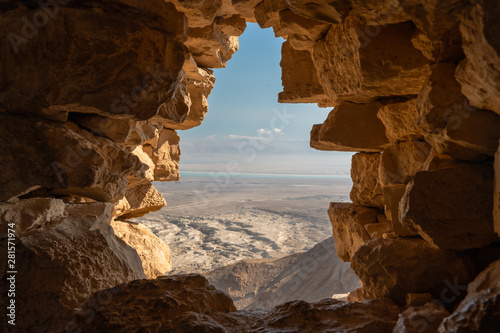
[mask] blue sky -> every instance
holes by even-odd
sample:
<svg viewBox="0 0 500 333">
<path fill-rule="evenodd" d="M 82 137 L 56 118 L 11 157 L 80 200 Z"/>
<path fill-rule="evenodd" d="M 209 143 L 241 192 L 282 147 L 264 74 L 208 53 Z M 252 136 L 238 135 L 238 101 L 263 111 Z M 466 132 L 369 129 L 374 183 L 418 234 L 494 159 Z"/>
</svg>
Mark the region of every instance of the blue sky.
<svg viewBox="0 0 500 333">
<path fill-rule="evenodd" d="M 282 91 L 280 62 L 283 39 L 274 37 L 273 29 L 262 29 L 256 24 L 248 24 L 246 31 L 240 38 L 240 48 L 229 61 L 226 68 L 215 70 L 216 81 L 215 86 L 209 98 L 209 112 L 201 126 L 181 133 L 181 139 L 185 141 L 204 139 L 238 139 L 239 137 L 272 136 L 282 141 L 309 141 L 309 133 L 313 124 L 322 123 L 328 115 L 330 108 L 320 108 L 312 104 L 281 104 L 277 102 L 278 93 Z M 292 119 L 288 118 L 289 123 L 285 124 L 281 121 L 271 123 L 272 118 L 276 117 L 275 112 L 292 114 L 296 117 Z M 276 125 L 280 130 L 275 130 L 271 125 Z"/>
</svg>

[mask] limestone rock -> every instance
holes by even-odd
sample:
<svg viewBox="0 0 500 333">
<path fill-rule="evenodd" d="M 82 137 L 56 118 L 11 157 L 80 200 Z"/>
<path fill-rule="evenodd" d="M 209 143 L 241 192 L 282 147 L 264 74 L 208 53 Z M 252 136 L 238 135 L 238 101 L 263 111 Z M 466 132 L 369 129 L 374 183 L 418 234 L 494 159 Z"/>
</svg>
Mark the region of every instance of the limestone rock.
<svg viewBox="0 0 500 333">
<path fill-rule="evenodd" d="M 411 18 L 412 22 L 432 40 L 440 40 L 442 36 L 454 28 L 460 19 L 458 13 L 465 9 L 466 10 L 467 3 L 465 1 L 457 0 L 401 0 L 401 5 Z"/>
<path fill-rule="evenodd" d="M 279 15 L 280 11 L 285 10 L 289 7 L 285 0 L 264 0 L 255 7 L 254 15 L 256 20 L 260 27 L 264 29 L 266 28 L 277 27 L 278 30 L 280 26 L 280 19 Z"/>
<path fill-rule="evenodd" d="M 234 7 L 243 18 L 248 22 L 253 23 L 257 23 L 256 19 L 255 18 L 254 13 L 256 6 L 263 0 L 231 0 L 232 4 Z"/>
<path fill-rule="evenodd" d="M 497 148 L 500 135 L 500 116 L 491 111 L 478 109 L 470 106 L 466 97 L 462 95 L 459 84 L 454 78 L 455 68 L 453 64 L 443 64 L 432 65 L 429 77 L 426 81 L 417 99 L 417 106 L 420 116 L 420 126 L 425 133 L 427 141 L 437 149 L 439 153 L 450 155 L 455 158 L 470 160 L 482 160 L 494 155 Z M 482 131 L 477 131 L 478 126 L 482 127 Z"/>
<path fill-rule="evenodd" d="M 423 138 L 423 134 L 421 130 L 418 126 L 418 113 L 416 105 L 416 99 L 410 99 L 405 101 L 390 103 L 383 105 L 379 110 L 377 116 L 382 122 L 385 128 L 385 132 L 388 139 L 391 142 L 414 140 Z"/>
<path fill-rule="evenodd" d="M 97 293 L 87 303 L 78 315 L 73 327 L 78 328 L 85 332 L 92 332 L 95 326 L 104 331 L 145 330 L 158 331 L 161 326 L 175 320 L 185 312 L 206 313 L 215 312 L 228 313 L 236 310 L 231 299 L 222 292 L 217 290 L 201 275 L 192 274 L 163 277 L 152 280 L 138 280 L 100 292 L 110 296 L 104 298 Z"/>
<path fill-rule="evenodd" d="M 341 25 L 331 27 L 326 36 L 318 41 L 313 48 L 313 60 L 315 64 L 319 80 L 326 92 L 336 104 L 347 101 L 358 103 L 368 103 L 380 97 L 387 96 L 417 95 L 427 76 L 428 66 L 428 61 L 420 52 L 416 52 L 410 40 L 414 32 L 414 27 L 410 22 L 375 27 L 375 31 L 368 35 L 357 26 L 349 21 Z"/>
<path fill-rule="evenodd" d="M 348 1 L 338 0 L 331 1 L 325 0 L 315 0 L 306 2 L 298 0 L 286 0 L 289 7 L 296 14 L 316 20 L 325 22 L 338 24 L 342 22 L 349 9 L 349 5 Z"/>
<path fill-rule="evenodd" d="M 323 37 L 330 27 L 330 25 L 323 22 L 308 18 L 296 14 L 291 10 L 287 9 L 279 12 L 279 26 L 274 29 L 276 37 L 287 37 L 291 35 L 295 35 L 307 40 L 315 41 Z"/>
<path fill-rule="evenodd" d="M 380 26 L 388 24 L 394 24 L 410 20 L 410 16 L 406 13 L 398 0 L 351 0 L 352 8 L 349 15 L 359 20 L 366 25 L 365 28 L 365 32 L 369 34 L 370 29 L 376 29 L 375 26 Z"/>
<path fill-rule="evenodd" d="M 154 173 L 154 181 L 174 181 L 179 180 L 179 162 L 180 158 L 179 137 L 175 131 L 168 129 L 163 129 L 160 134 L 157 147 L 145 147 L 144 150 L 151 158 L 155 166 Z"/>
<path fill-rule="evenodd" d="M 383 192 L 379 176 L 379 167 L 381 158 L 381 154 L 377 153 L 373 154 L 363 153 L 360 153 L 353 155 L 351 166 L 351 177 L 353 182 L 353 186 L 350 193 L 350 198 L 352 202 L 358 205 L 383 208 L 384 207 Z"/>
<path fill-rule="evenodd" d="M 215 18 L 215 22 L 225 35 L 232 36 L 240 36 L 245 31 L 246 27 L 246 23 L 245 19 L 238 14 L 236 14 L 226 18 L 219 16 Z"/>
<path fill-rule="evenodd" d="M 383 145 L 389 143 L 385 133 L 385 129 L 382 123 L 377 117 L 377 113 L 381 106 L 380 102 L 374 102 L 369 104 L 363 104 L 345 103 L 338 106 L 332 110 L 323 124 L 312 126 L 310 147 L 320 150 L 332 151 L 375 152 L 381 151 Z"/>
<path fill-rule="evenodd" d="M 121 220 L 126 220 L 143 216 L 151 212 L 159 210 L 167 205 L 167 204 L 162 194 L 150 183 L 146 183 L 144 184 L 139 184 L 127 189 L 125 193 L 125 197 L 118 202 L 115 209 L 114 216 Z"/>
<path fill-rule="evenodd" d="M 500 305 L 500 261 L 496 261 L 490 265 L 471 282 L 467 288 L 467 294 L 464 300 L 460 303 L 455 311 L 449 317 L 445 318 L 442 324 L 439 328 L 439 333 L 450 333 L 469 332 L 473 331 L 478 332 L 490 332 L 492 333 L 497 331 L 500 323 L 500 317 L 499 313 Z"/>
<path fill-rule="evenodd" d="M 87 197 L 100 201 L 111 201 L 124 195 L 127 184 L 127 176 L 132 175 L 143 177 L 145 171 L 140 161 L 123 147 L 107 139 L 93 135 L 89 132 L 79 129 L 76 125 L 69 123 L 65 125 L 28 118 L 0 114 L 0 142 L 4 148 L 3 156 L 0 162 L 0 167 L 4 176 L 1 184 L 2 190 L 0 200 L 4 201 L 36 188 L 45 188 L 57 194 L 69 194 Z"/>
<path fill-rule="evenodd" d="M 495 184 L 494 185 L 493 212 L 494 226 L 497 234 L 500 235 L 500 145 L 495 155 L 494 170 L 495 174 L 494 179 Z"/>
<path fill-rule="evenodd" d="M 378 299 L 352 303 L 345 302 L 332 299 L 326 299 L 320 302 L 310 304 L 303 301 L 298 301 L 286 303 L 277 307 L 267 315 L 264 321 L 264 327 L 268 327 L 269 331 L 289 331 L 312 332 L 331 331 L 354 332 L 364 333 L 375 332 L 391 332 L 395 324 L 399 310 L 392 302 L 386 299 Z"/>
<path fill-rule="evenodd" d="M 155 19 L 151 19 L 151 13 L 147 13 L 145 8 L 135 9 L 134 15 L 115 15 L 116 4 L 100 2 L 88 7 L 71 8 L 67 6 L 57 6 L 59 12 L 48 20 L 42 30 L 34 27 L 36 39 L 28 39 L 21 35 L 2 38 L 0 55 L 3 62 L 0 86 L 5 87 L 0 94 L 0 108 L 11 112 L 35 115 L 42 114 L 55 114 L 68 112 L 95 113 L 113 117 L 118 116 L 145 120 L 156 114 L 159 105 L 171 97 L 166 93 L 176 80 L 185 56 L 185 48 L 182 44 L 186 35 L 184 18 L 171 3 L 155 1 L 156 11 Z M 36 3 L 34 8 L 11 10 L 3 18 L 1 31 L 22 33 L 25 22 L 19 17 L 32 17 L 40 9 Z"/>
<path fill-rule="evenodd" d="M 500 8 L 495 1 L 487 0 L 478 0 L 473 2 L 472 7 L 464 11 L 460 21 L 460 29 L 463 40 L 463 49 L 467 58 L 462 61 L 456 71 L 456 77 L 462 87 L 462 92 L 470 101 L 471 105 L 479 108 L 491 110 L 500 115 L 500 86 L 498 82 L 498 77 L 500 74 L 500 46 L 497 29 L 498 25 L 497 19 L 500 13 Z"/>
<path fill-rule="evenodd" d="M 179 11 L 184 13 L 188 18 L 188 22 L 189 26 L 194 28 L 205 27 L 213 22 L 219 10 L 222 6 L 222 0 L 173 0 L 169 2 L 174 3 L 176 7 Z"/>
<path fill-rule="evenodd" d="M 65 205 L 65 209 L 38 217 L 32 221 L 33 228 L 21 234 L 16 245 L 16 297 L 17 311 L 16 329 L 23 331 L 59 331 L 74 313 L 75 309 L 83 304 L 94 292 L 136 279 L 145 278 L 141 264 L 136 252 L 116 236 L 109 224 L 113 207 L 110 203 L 93 203 L 89 204 L 73 204 Z M 16 223 L 23 220 L 26 224 L 30 218 L 24 213 L 38 208 L 42 200 L 52 207 L 61 206 L 62 201 L 58 199 L 31 199 L 26 201 L 21 201 L 20 205 L 10 204 L 8 208 L 2 207 L 3 213 L 0 223 L 5 231 L 8 223 Z M 6 293 L 6 267 L 2 267 L 0 273 L 2 277 L 1 292 Z M 6 253 L 7 239 L 2 240 L 2 253 Z M 7 325 L 4 320 L 1 325 Z"/>
<path fill-rule="evenodd" d="M 385 237 L 383 235 L 388 233 L 392 233 L 392 228 L 390 223 L 388 222 L 382 222 L 384 223 L 377 222 L 379 223 L 371 223 L 364 225 L 364 227 L 369 235 L 370 235 L 370 239 L 381 238 Z"/>
<path fill-rule="evenodd" d="M 302 51 L 294 49 L 289 41 L 285 41 L 282 46 L 282 59 L 280 63 L 282 70 L 282 77 L 283 91 L 278 94 L 278 101 L 282 103 L 317 103 L 323 106 L 327 105 L 331 106 L 332 104 L 322 87 L 317 80 L 317 74 L 309 51 Z"/>
<path fill-rule="evenodd" d="M 412 292 L 431 292 L 435 298 L 442 297 L 441 293 L 448 283 L 453 283 L 463 285 L 472 280 L 473 269 L 463 260 L 456 256 L 453 252 L 440 250 L 422 239 L 377 239 L 371 240 L 359 248 L 352 259 L 351 266 L 361 280 L 363 287 L 363 298 L 372 298 L 389 297 L 399 304 L 404 304 L 406 294 Z"/>
<path fill-rule="evenodd" d="M 335 247 L 339 258 L 345 262 L 349 262 L 356 251 L 370 239 L 370 236 L 364 226 L 368 224 L 375 223 L 377 220 L 378 210 L 348 203 L 331 203 L 328 212 L 332 226 L 334 238 L 335 238 Z"/>
<path fill-rule="evenodd" d="M 452 167 L 429 171 L 418 172 L 415 177 L 407 186 L 400 208 L 401 220 L 406 229 L 416 229 L 423 238 L 442 249 L 462 250 L 483 247 L 500 240 L 494 231 L 492 216 L 493 170 L 490 162 L 482 163 L 462 163 Z"/>
<path fill-rule="evenodd" d="M 445 317 L 449 316 L 448 311 L 438 304 L 434 303 L 429 303 L 418 307 L 410 307 L 400 314 L 398 321 L 392 333 L 435 333 Z"/>
<path fill-rule="evenodd" d="M 431 294 L 429 293 L 408 293 L 406 296 L 406 306 L 407 308 L 412 307 L 421 307 L 434 300 Z"/>
<path fill-rule="evenodd" d="M 124 222 L 112 220 L 111 225 L 116 235 L 131 247 L 136 250 L 142 262 L 142 267 L 147 278 L 154 279 L 169 272 L 172 268 L 170 252 L 169 247 L 148 228 L 141 224 L 130 222 Z"/>
<path fill-rule="evenodd" d="M 423 169 L 432 148 L 426 142 L 418 141 L 407 141 L 396 144 L 392 144 L 386 147 L 382 153 L 380 159 L 380 164 L 378 170 L 380 183 L 383 186 L 398 184 L 405 184 L 409 182 L 417 172 Z"/>
</svg>

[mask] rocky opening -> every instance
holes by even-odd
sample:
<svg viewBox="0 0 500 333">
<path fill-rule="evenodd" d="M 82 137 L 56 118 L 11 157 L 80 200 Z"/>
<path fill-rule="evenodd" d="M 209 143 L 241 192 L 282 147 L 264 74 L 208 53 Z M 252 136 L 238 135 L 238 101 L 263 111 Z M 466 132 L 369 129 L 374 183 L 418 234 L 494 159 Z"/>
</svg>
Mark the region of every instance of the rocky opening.
<svg viewBox="0 0 500 333">
<path fill-rule="evenodd" d="M 189 1 L 69 1 L 4 1 L 0 3 L 2 34 L 0 90 L 0 139 L 3 149 L 1 163 L 2 256 L 9 260 L 2 268 L 2 309 L 14 305 L 17 331 L 134 331 L 183 331 L 202 329 L 209 331 L 320 331 L 330 329 L 375 332 L 412 332 L 424 328 L 429 332 L 494 331 L 498 324 L 498 288 L 500 203 L 499 158 L 500 115 L 498 17 L 500 8 L 494 0 L 452 1 L 281 1 L 277 0 Z M 320 303 L 291 302 L 267 312 L 236 312 L 232 301 L 199 276 L 144 280 L 158 276 L 158 268 L 146 266 L 134 248 L 149 247 L 147 231 L 129 224 L 119 232 L 118 221 L 140 216 L 165 206 L 165 201 L 151 182 L 178 180 L 179 138 L 177 132 L 200 124 L 208 108 L 206 98 L 215 83 L 211 68 L 223 67 L 237 49 L 237 36 L 243 33 L 246 22 L 256 22 L 288 40 L 282 49 L 283 91 L 279 96 L 280 102 L 306 102 L 335 107 L 324 123 L 311 129 L 312 148 L 357 152 L 352 161 L 352 204 L 331 203 L 329 212 L 337 251 L 343 261 L 349 261 L 364 286 L 351 294 L 349 303 L 329 299 Z M 4 330 L 13 328 L 4 320 Z M 154 244 L 155 250 L 169 251 Z"/>
</svg>

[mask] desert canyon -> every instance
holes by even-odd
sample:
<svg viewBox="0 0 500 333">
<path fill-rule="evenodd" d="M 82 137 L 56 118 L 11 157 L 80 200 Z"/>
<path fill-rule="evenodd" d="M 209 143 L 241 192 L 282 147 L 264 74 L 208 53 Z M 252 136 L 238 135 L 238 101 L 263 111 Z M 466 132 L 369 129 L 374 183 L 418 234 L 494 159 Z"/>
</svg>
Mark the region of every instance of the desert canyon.
<svg viewBox="0 0 500 333">
<path fill-rule="evenodd" d="M 2 332 L 423 332 L 499 332 L 500 323 L 500 5 L 498 0 L 21 0 L 0 0 L 0 171 L 1 283 Z M 283 91 L 278 96 L 280 103 L 312 103 L 332 109 L 326 120 L 311 129 L 310 146 L 316 150 L 353 152 L 350 198 L 324 204 L 333 232 L 321 247 L 310 247 L 307 253 L 323 267 L 336 264 L 315 253 L 334 246 L 340 260 L 359 277 L 360 287 L 350 291 L 346 301 L 333 298 L 309 302 L 307 289 L 297 300 L 286 301 L 272 294 L 279 287 L 264 281 L 264 308 L 247 299 L 248 290 L 240 290 L 235 301 L 199 274 L 164 275 L 175 268 L 170 247 L 142 223 L 132 222 L 142 218 L 154 229 L 154 215 L 167 204 L 156 182 L 178 182 L 182 131 L 201 125 L 209 107 L 207 99 L 215 83 L 214 68 L 224 68 L 238 48 L 238 37 L 244 33 L 247 23 L 257 23 L 284 39 L 281 62 Z M 304 256 L 300 254 L 275 264 L 294 273 Z M 326 268 L 322 276 L 308 275 L 311 284 L 334 283 Z M 279 281 L 292 291 L 298 282 L 291 273 Z M 248 260 L 243 270 L 267 267 Z"/>
</svg>

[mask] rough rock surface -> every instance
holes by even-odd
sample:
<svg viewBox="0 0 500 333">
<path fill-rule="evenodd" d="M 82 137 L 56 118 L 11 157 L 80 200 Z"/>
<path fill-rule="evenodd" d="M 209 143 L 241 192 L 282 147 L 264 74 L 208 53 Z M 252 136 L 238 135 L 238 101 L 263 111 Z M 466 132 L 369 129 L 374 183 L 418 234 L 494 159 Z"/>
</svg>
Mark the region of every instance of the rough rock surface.
<svg viewBox="0 0 500 333">
<path fill-rule="evenodd" d="M 221 291 L 217 290 L 201 275 L 193 274 L 168 277 L 161 277 L 154 280 L 139 280 L 97 293 L 91 298 L 78 314 L 75 322 L 71 323 L 73 327 L 78 328 L 85 332 L 91 332 L 96 327 L 103 331 L 110 332 L 121 332 L 125 330 L 149 330 L 154 332 L 159 330 L 161 326 L 175 320 L 181 315 L 187 312 L 193 312 L 202 314 L 212 311 L 224 313 L 236 311 L 231 299 Z"/>
<path fill-rule="evenodd" d="M 57 199 L 28 199 L 20 202 L 20 205 L 13 203 L 4 203 L 0 205 L 2 230 L 6 230 L 9 223 L 22 224 L 16 245 L 16 290 L 17 314 L 16 329 L 23 331 L 45 331 L 57 329 L 73 315 L 76 307 L 81 307 L 94 292 L 125 282 L 145 277 L 140 260 L 135 250 L 130 247 L 115 235 L 109 223 L 113 208 L 110 203 L 66 204 Z M 8 286 L 6 266 L 2 266 L 0 273 L 2 277 L 1 291 L 6 294 Z M 34 220 L 29 212 L 39 208 L 42 203 L 44 207 L 51 207 Z M 2 240 L 2 253 L 7 256 L 7 237 Z M 4 320 L 1 325 L 7 325 Z M 29 220 L 33 223 L 28 226 Z"/>
<path fill-rule="evenodd" d="M 313 126 L 310 143 L 311 147 L 319 150 L 351 151 L 376 152 L 381 151 L 381 146 L 389 142 L 385 134 L 385 129 L 382 123 L 377 117 L 377 113 L 381 106 L 378 102 L 367 104 L 344 103 L 332 110 L 323 124 Z"/>
<path fill-rule="evenodd" d="M 493 207 L 493 211 L 494 227 L 496 232 L 500 237 L 500 144 L 499 148 L 495 155 L 494 169 L 495 175 L 494 186 Z"/>
<path fill-rule="evenodd" d="M 416 307 L 410 307 L 400 314 L 398 321 L 392 333 L 415 333 L 419 332 L 424 333 L 435 333 L 445 317 L 449 316 L 449 312 L 440 305 L 435 303 L 428 303 L 424 305 Z"/>
<path fill-rule="evenodd" d="M 365 228 L 365 225 L 377 222 L 377 218 L 379 211 L 375 209 L 359 206 L 349 203 L 331 203 L 328 213 L 332 224 L 333 233 L 335 240 L 335 248 L 340 259 L 346 262 L 350 262 L 356 251 L 370 239 L 370 235 Z"/>
<path fill-rule="evenodd" d="M 466 58 L 460 64 L 456 72 L 456 76 L 462 87 L 462 92 L 470 100 L 472 105 L 481 108 L 488 109 L 500 114 L 500 86 L 498 82 L 498 76 L 500 72 L 500 44 L 498 40 L 498 25 L 496 21 L 500 11 L 498 4 L 493 1 L 485 0 L 473 1 L 473 7 L 464 12 L 460 22 L 460 29 L 463 40 L 463 48 Z"/>
<path fill-rule="evenodd" d="M 462 250 L 483 247 L 500 240 L 494 231 L 492 215 L 493 207 L 493 172 L 491 163 L 486 162 L 482 163 L 462 163 L 453 167 L 429 171 L 418 172 L 413 180 L 407 185 L 405 194 L 401 200 L 400 219 L 407 229 L 417 230 L 420 236 L 442 249 Z M 462 179 L 467 179 L 466 183 Z"/>
<path fill-rule="evenodd" d="M 412 292 L 430 292 L 437 298 L 441 297 L 440 292 L 450 283 L 465 285 L 472 280 L 474 271 L 467 261 L 460 258 L 453 252 L 440 250 L 421 239 L 378 239 L 370 240 L 357 251 L 352 259 L 351 266 L 361 280 L 363 286 L 362 293 L 363 298 L 374 298 L 389 297 L 399 304 L 403 304 L 407 293 Z"/>
<path fill-rule="evenodd" d="M 500 316 L 499 312 L 500 306 L 500 261 L 496 261 L 489 266 L 481 273 L 476 278 L 467 288 L 467 295 L 452 314 L 444 320 L 438 332 L 443 333 L 449 333 L 468 332 L 472 331 L 479 332 L 494 332 L 498 329 L 500 322 Z"/>
<path fill-rule="evenodd" d="M 142 267 L 147 278 L 152 279 L 156 278 L 169 272 L 172 268 L 170 252 L 169 247 L 148 228 L 141 224 L 130 222 L 124 222 L 113 220 L 111 225 L 117 237 L 121 238 L 124 241 L 131 247 L 136 250 L 142 262 Z"/>
<path fill-rule="evenodd" d="M 416 104 L 416 99 L 410 99 L 405 101 L 396 101 L 382 106 L 379 110 L 377 116 L 382 122 L 385 127 L 386 135 L 390 142 L 394 142 L 419 139 L 424 138 L 418 125 L 418 121 L 419 119 Z"/>
<path fill-rule="evenodd" d="M 359 153 L 352 156 L 351 177 L 353 181 L 353 186 L 350 194 L 350 198 L 354 204 L 375 207 L 383 208 L 383 192 L 379 174 L 379 167 L 382 154 L 377 153 L 373 154 Z"/>
</svg>

